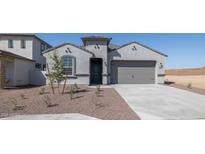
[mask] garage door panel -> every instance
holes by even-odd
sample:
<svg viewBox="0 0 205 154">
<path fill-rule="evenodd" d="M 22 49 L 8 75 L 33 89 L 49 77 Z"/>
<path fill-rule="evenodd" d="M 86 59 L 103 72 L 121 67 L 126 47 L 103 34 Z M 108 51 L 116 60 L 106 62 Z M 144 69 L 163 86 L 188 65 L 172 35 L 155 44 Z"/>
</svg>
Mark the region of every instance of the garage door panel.
<svg viewBox="0 0 205 154">
<path fill-rule="evenodd" d="M 121 61 L 116 61 L 112 63 L 112 77 L 111 81 L 112 83 L 129 84 L 151 84 L 155 83 L 155 62 L 151 62 L 147 61 L 145 62 L 139 61 L 141 62 L 135 61 L 131 61 L 133 62 L 128 61 L 124 62 L 126 61 L 120 62 Z"/>
</svg>

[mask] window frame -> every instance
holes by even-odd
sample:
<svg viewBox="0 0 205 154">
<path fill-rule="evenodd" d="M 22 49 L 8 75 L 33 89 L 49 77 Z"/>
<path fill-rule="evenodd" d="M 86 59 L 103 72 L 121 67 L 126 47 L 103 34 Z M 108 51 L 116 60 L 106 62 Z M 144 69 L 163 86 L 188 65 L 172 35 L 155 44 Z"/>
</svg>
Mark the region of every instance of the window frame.
<svg viewBox="0 0 205 154">
<path fill-rule="evenodd" d="M 14 48 L 14 44 L 13 40 L 9 39 L 8 42 L 8 48 Z"/>
<path fill-rule="evenodd" d="M 45 50 L 45 44 L 43 43 L 41 43 L 41 48 L 40 46 L 42 52 L 43 51 Z"/>
<path fill-rule="evenodd" d="M 35 63 L 35 68 L 37 69 L 41 69 L 42 67 L 40 63 Z M 38 64 L 39 67 L 37 67 Z"/>
<path fill-rule="evenodd" d="M 65 73 L 63 70 L 64 75 L 68 76 L 69 77 L 74 77 L 75 75 L 76 60 L 77 59 L 73 56 L 69 55 L 65 55 L 61 57 L 62 65 L 63 69 L 66 69 L 64 63 L 64 59 L 67 58 L 71 58 L 72 62 L 71 66 L 66 67 L 69 68 L 73 69 L 72 70 L 72 73 L 70 74 L 65 74 Z"/>
</svg>

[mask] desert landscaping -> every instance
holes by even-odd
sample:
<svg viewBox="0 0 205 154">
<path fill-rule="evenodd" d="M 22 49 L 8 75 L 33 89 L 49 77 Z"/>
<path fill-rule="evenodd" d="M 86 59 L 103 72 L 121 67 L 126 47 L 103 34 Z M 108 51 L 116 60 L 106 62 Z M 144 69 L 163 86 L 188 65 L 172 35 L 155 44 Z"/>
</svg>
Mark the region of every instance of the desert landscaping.
<svg viewBox="0 0 205 154">
<path fill-rule="evenodd" d="M 81 85 L 67 85 L 64 94 L 61 93 L 63 87 L 55 87 L 55 94 L 52 94 L 52 89 L 48 86 L 34 87 L 30 87 L 15 89 L 0 89 L 0 114 L 1 118 L 14 115 L 35 114 L 46 114 L 69 113 L 78 113 L 101 119 L 110 120 L 129 120 L 133 119 L 134 120 L 139 118 L 136 114 L 113 88 L 102 88 L 98 86 L 94 87 L 90 87 Z"/>
</svg>

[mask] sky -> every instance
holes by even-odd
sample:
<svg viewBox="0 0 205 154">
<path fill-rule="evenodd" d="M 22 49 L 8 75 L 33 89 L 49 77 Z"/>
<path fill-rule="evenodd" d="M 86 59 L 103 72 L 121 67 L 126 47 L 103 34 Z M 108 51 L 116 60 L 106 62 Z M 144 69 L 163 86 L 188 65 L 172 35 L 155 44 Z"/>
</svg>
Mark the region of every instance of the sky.
<svg viewBox="0 0 205 154">
<path fill-rule="evenodd" d="M 73 43 L 77 45 L 82 45 L 81 37 L 94 35 L 97 36 L 102 36 L 111 37 L 112 39 L 111 43 L 119 45 L 122 45 L 132 41 L 136 41 L 168 55 L 166 62 L 166 68 L 169 69 L 192 68 L 205 67 L 205 33 L 149 33 L 96 33 L 37 33 L 36 35 L 50 44 L 54 46 L 59 45 L 66 42 Z"/>
</svg>

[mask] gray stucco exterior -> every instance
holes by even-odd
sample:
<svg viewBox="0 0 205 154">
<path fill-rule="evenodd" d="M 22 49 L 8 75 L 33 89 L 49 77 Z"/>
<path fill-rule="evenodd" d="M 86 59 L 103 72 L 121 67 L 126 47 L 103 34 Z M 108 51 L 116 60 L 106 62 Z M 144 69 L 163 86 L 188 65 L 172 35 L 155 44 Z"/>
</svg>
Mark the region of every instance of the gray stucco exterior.
<svg viewBox="0 0 205 154">
<path fill-rule="evenodd" d="M 75 65 L 74 69 L 75 73 L 71 76 L 69 76 L 68 82 L 71 84 L 75 83 L 80 84 L 90 84 L 90 78 L 91 74 L 90 67 L 90 60 L 93 58 L 102 58 L 102 84 L 110 84 L 114 78 L 112 74 L 113 70 L 111 64 L 116 61 L 120 61 L 124 63 L 132 61 L 133 62 L 138 62 L 142 61 L 147 62 L 154 62 L 154 69 L 150 68 L 150 73 L 154 72 L 150 76 L 154 75 L 154 83 L 164 83 L 165 62 L 167 55 L 159 52 L 146 46 L 136 42 L 132 42 L 121 46 L 110 45 L 111 38 L 95 37 L 86 37 L 86 39 L 83 38 L 84 46 L 80 47 L 73 44 L 67 43 L 52 48 L 45 51 L 43 54 L 46 59 L 46 62 L 51 69 L 52 65 L 52 61 L 49 57 L 55 52 L 61 57 L 67 55 L 75 58 Z M 136 64 L 136 71 L 138 66 Z M 146 82 L 149 83 L 151 82 Z"/>
<path fill-rule="evenodd" d="M 61 46 L 58 48 L 51 50 L 48 52 L 44 53 L 44 55 L 46 59 L 46 63 L 48 64 L 49 68 L 52 68 L 52 61 L 50 57 L 51 55 L 52 57 L 53 52 L 55 52 L 61 57 L 67 55 L 75 57 L 75 62 L 74 75 L 69 77 L 69 78 L 68 82 L 72 84 L 76 83 L 81 84 L 89 84 L 89 79 L 90 74 L 89 70 L 90 66 L 90 59 L 92 56 L 92 54 L 71 44 L 67 43 L 69 44 L 63 44 L 65 45 Z M 70 52 L 65 52 L 69 49 Z M 47 82 L 48 84 L 48 81 Z"/>
<path fill-rule="evenodd" d="M 165 65 L 166 55 L 155 51 L 136 42 L 132 42 L 130 43 L 110 52 L 109 53 L 109 65 L 111 65 L 111 61 L 119 60 L 128 61 L 154 61 L 156 62 L 155 69 L 155 83 L 164 83 Z M 110 72 L 112 71 L 111 69 Z"/>
<path fill-rule="evenodd" d="M 108 80 L 108 65 L 107 67 L 108 59 L 108 50 L 107 41 L 86 41 L 85 48 L 86 49 L 92 52 L 93 53 L 94 53 L 93 59 L 94 57 L 98 58 L 102 58 L 103 62 L 102 63 L 103 70 L 102 74 L 103 78 L 102 77 L 103 84 L 107 84 L 109 83 Z M 96 45 L 97 43 L 97 47 Z"/>
</svg>

